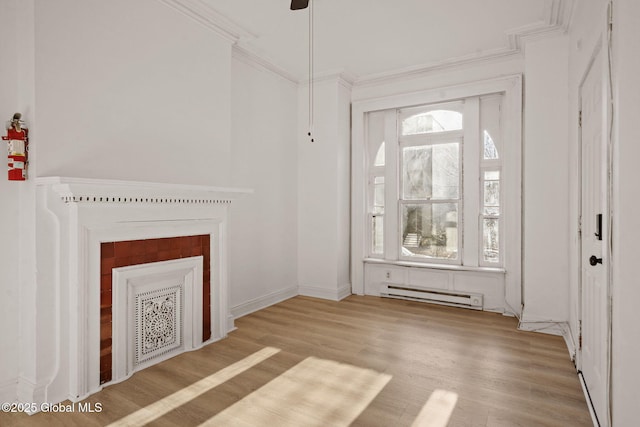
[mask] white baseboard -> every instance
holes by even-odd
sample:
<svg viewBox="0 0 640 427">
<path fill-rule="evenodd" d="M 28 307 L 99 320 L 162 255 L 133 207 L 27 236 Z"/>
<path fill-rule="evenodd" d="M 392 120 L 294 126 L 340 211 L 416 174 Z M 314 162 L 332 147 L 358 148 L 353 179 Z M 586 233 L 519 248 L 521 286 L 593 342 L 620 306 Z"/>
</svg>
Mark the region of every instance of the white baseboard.
<svg viewBox="0 0 640 427">
<path fill-rule="evenodd" d="M 43 403 L 47 402 L 46 389 L 49 383 L 36 384 L 23 377 L 19 377 L 18 379 L 16 395 L 18 402 L 35 404 L 39 409 Z M 65 399 L 63 398 L 57 400 L 54 398 L 49 403 L 57 403 Z M 26 411 L 31 414 L 39 411 Z"/>
<path fill-rule="evenodd" d="M 345 284 L 336 289 L 330 289 L 322 287 L 312 286 L 302 286 L 302 285 L 298 287 L 298 294 L 304 296 L 312 297 L 330 300 L 335 301 L 339 301 L 345 298 L 351 294 L 351 284 Z"/>
<path fill-rule="evenodd" d="M 578 371 L 578 377 L 580 381 L 586 402 L 591 416 L 592 420 L 594 426 L 599 426 L 601 425 L 597 417 L 589 394 L 588 389 L 583 376 L 582 372 Z"/>
<path fill-rule="evenodd" d="M 235 319 L 233 315 L 231 314 L 230 313 L 227 317 L 227 330 L 226 328 L 227 333 L 228 333 L 236 329 L 235 324 Z"/>
<path fill-rule="evenodd" d="M 350 283 L 343 285 L 338 289 L 338 301 L 339 301 L 347 297 L 352 294 L 352 288 Z"/>
<path fill-rule="evenodd" d="M 517 329 L 524 331 L 537 332 L 553 335 L 562 336 L 567 347 L 571 359 L 575 364 L 576 352 L 577 350 L 576 343 L 571 332 L 571 328 L 568 322 L 562 321 L 552 322 L 554 321 L 547 321 L 521 320 Z"/>
<path fill-rule="evenodd" d="M 576 364 L 577 343 L 574 338 L 571 327 L 570 327 L 569 323 L 565 323 L 565 330 L 563 334 L 564 339 L 568 349 L 571 360 Z"/>
<path fill-rule="evenodd" d="M 238 305 L 231 308 L 231 314 L 232 318 L 228 321 L 228 326 L 233 326 L 235 329 L 234 320 L 243 316 L 291 298 L 298 295 L 298 288 L 294 286 L 295 287 L 286 288 L 257 298 Z"/>
<path fill-rule="evenodd" d="M 14 403 L 17 399 L 17 390 L 18 378 L 13 378 L 0 382 L 0 402 L 7 403 Z"/>
<path fill-rule="evenodd" d="M 551 335 L 564 336 L 565 322 L 541 321 L 529 321 L 521 320 L 519 324 L 518 329 L 524 331 L 545 333 Z"/>
</svg>

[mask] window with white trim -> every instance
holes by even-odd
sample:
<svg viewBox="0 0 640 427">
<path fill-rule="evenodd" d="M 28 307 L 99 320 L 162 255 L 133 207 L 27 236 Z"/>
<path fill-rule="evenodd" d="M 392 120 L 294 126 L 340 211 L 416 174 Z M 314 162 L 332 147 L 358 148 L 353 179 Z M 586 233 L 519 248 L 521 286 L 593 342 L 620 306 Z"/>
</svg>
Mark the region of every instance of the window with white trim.
<svg viewBox="0 0 640 427">
<path fill-rule="evenodd" d="M 474 266 L 502 267 L 503 261 L 501 185 L 503 179 L 501 158 L 502 138 L 500 119 L 503 94 L 494 94 L 466 98 L 450 102 L 407 107 L 366 113 L 366 169 L 368 174 L 367 215 L 368 257 L 433 264 L 450 264 Z"/>
</svg>

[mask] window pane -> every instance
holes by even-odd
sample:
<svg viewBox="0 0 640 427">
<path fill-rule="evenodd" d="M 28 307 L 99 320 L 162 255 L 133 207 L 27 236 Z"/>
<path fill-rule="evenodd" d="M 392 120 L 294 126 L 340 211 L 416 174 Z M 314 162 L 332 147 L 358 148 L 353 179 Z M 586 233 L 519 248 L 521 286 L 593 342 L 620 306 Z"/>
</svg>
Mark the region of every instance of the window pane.
<svg viewBox="0 0 640 427">
<path fill-rule="evenodd" d="M 372 254 L 383 254 L 383 215 L 372 216 L 372 222 L 371 226 L 372 234 Z"/>
<path fill-rule="evenodd" d="M 401 135 L 409 135 L 449 131 L 462 129 L 462 115 L 460 112 L 447 110 L 434 110 L 413 115 L 407 118 L 402 121 L 402 126 Z"/>
<path fill-rule="evenodd" d="M 454 199 L 459 199 L 460 174 L 459 151 L 459 143 L 446 143 L 448 144 L 429 145 L 403 148 L 402 158 L 403 182 L 403 199 L 408 200 L 420 200 L 429 199 L 433 200 Z"/>
<path fill-rule="evenodd" d="M 500 200 L 499 191 L 500 185 L 499 181 L 484 181 L 484 215 L 499 215 L 500 211 Z"/>
<path fill-rule="evenodd" d="M 423 205 L 402 205 L 402 255 L 455 260 L 458 256 L 458 203 L 436 203 Z"/>
<path fill-rule="evenodd" d="M 483 221 L 483 255 L 484 261 L 491 262 L 499 262 L 499 220 L 494 218 L 485 218 Z"/>
<path fill-rule="evenodd" d="M 480 128 L 483 132 L 483 151 L 482 160 L 496 160 L 500 158 L 502 145 L 502 135 L 500 119 L 501 113 L 503 95 L 495 95 L 481 96 L 480 103 Z"/>
<path fill-rule="evenodd" d="M 376 155 L 374 163 L 374 166 L 384 166 L 385 164 L 385 142 L 383 141 L 380 146 Z"/>
<path fill-rule="evenodd" d="M 488 131 L 484 130 L 484 147 L 483 158 L 486 160 L 499 159 L 499 156 L 497 148 L 495 144 Z"/>
<path fill-rule="evenodd" d="M 500 178 L 500 171 L 485 171 L 484 174 L 484 180 L 499 180 Z"/>
<path fill-rule="evenodd" d="M 380 214 L 384 212 L 384 200 L 385 192 L 384 181 L 384 177 L 374 177 L 374 185 L 373 208 L 373 213 Z"/>
<path fill-rule="evenodd" d="M 367 114 L 367 166 L 380 166 L 384 165 L 384 157 L 379 158 L 380 154 L 384 155 L 385 122 L 385 111 L 375 111 Z"/>
</svg>

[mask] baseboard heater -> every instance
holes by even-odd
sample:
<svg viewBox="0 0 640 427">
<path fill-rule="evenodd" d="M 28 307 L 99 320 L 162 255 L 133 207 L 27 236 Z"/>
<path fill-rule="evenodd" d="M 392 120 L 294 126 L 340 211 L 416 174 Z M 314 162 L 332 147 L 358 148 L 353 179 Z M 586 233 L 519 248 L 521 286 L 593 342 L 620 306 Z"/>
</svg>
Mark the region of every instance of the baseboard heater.
<svg viewBox="0 0 640 427">
<path fill-rule="evenodd" d="M 483 295 L 454 291 L 440 290 L 412 287 L 404 285 L 388 284 L 382 284 L 381 293 L 381 297 L 394 298 L 433 303 L 461 307 L 473 309 L 482 310 L 483 306 Z"/>
</svg>

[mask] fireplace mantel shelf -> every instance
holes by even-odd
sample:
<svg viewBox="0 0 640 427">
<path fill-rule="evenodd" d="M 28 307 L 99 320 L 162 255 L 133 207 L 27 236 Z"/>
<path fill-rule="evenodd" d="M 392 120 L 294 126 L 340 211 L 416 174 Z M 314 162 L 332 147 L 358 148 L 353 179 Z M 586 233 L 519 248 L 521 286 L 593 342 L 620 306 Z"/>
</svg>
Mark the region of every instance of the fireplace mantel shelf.
<svg viewBox="0 0 640 427">
<path fill-rule="evenodd" d="M 229 203 L 233 200 L 244 197 L 253 193 L 252 189 L 218 187 L 197 185 L 173 184 L 150 182 L 76 178 L 68 177 L 38 177 L 35 185 L 51 188 L 66 203 L 169 203 L 173 204 L 196 203 Z"/>
</svg>

